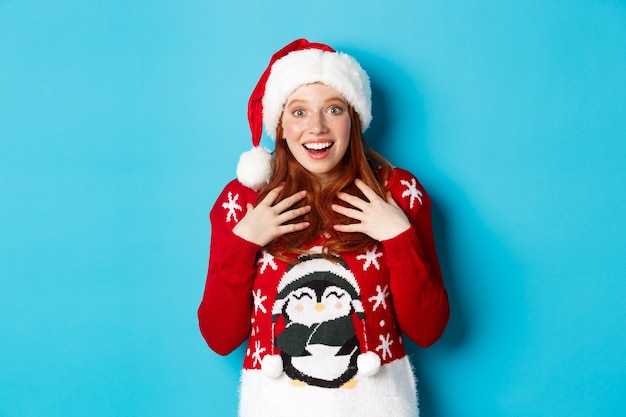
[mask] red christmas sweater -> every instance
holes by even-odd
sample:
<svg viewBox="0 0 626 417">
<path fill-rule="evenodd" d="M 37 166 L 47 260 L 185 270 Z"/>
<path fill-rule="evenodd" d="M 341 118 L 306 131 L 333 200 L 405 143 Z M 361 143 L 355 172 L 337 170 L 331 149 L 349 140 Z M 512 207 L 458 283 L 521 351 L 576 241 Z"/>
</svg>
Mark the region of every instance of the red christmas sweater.
<svg viewBox="0 0 626 417">
<path fill-rule="evenodd" d="M 418 180 L 408 172 L 395 167 L 387 183 L 387 188 L 408 217 L 413 227 L 394 238 L 377 243 L 363 253 L 343 253 L 332 261 L 319 255 L 317 250 L 324 242 L 324 235 L 309 245 L 310 255 L 300 257 L 297 263 L 288 263 L 273 257 L 262 248 L 235 235 L 231 230 L 245 214 L 246 204 L 255 202 L 258 193 L 235 180 L 225 187 L 211 211 L 212 232 L 209 265 L 204 295 L 198 311 L 200 330 L 210 348 L 222 355 L 230 353 L 248 338 L 248 346 L 243 366 L 240 415 L 277 416 L 293 412 L 292 406 L 312 398 L 311 411 L 319 412 L 320 401 L 328 407 L 327 415 L 376 415 L 417 416 L 416 401 L 410 394 L 415 388 L 402 340 L 402 332 L 419 346 L 428 347 L 441 336 L 449 317 L 449 307 L 437 257 L 431 223 L 431 201 Z M 313 393 L 304 396 L 302 387 L 291 392 L 298 384 L 313 387 Z M 384 380 L 390 389 L 380 387 Z"/>
</svg>

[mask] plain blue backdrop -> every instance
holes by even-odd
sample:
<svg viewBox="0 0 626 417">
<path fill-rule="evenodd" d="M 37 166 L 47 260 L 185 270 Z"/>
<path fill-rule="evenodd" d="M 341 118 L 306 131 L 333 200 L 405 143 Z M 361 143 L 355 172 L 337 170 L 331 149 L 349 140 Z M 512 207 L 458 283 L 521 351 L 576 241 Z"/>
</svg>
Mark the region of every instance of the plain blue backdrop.
<svg viewBox="0 0 626 417">
<path fill-rule="evenodd" d="M 197 328 L 196 311 L 204 287 L 210 231 L 208 213 L 221 188 L 233 177 L 238 156 L 251 145 L 246 116 L 247 99 L 273 52 L 298 36 L 329 44 L 356 57 L 372 77 L 375 117 L 367 139 L 395 164 L 415 172 L 433 198 L 436 238 L 452 309 L 451 323 L 440 341 L 428 350 L 409 346 L 419 383 L 423 417 L 626 416 L 626 186 L 626 2 L 619 0 L 317 1 L 313 2 L 162 0 L 156 1 L 0 0 L 0 417 L 235 416 L 242 349 L 223 359 L 206 348 Z"/>
</svg>

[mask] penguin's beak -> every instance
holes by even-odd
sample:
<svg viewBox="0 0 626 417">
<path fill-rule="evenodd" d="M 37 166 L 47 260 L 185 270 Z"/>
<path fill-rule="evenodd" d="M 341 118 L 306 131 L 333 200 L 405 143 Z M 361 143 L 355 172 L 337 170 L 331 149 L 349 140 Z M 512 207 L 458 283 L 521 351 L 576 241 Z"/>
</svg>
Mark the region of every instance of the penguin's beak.
<svg viewBox="0 0 626 417">
<path fill-rule="evenodd" d="M 314 309 L 318 312 L 320 312 L 324 310 L 325 308 L 324 304 L 318 302 L 318 303 L 315 304 Z"/>
</svg>

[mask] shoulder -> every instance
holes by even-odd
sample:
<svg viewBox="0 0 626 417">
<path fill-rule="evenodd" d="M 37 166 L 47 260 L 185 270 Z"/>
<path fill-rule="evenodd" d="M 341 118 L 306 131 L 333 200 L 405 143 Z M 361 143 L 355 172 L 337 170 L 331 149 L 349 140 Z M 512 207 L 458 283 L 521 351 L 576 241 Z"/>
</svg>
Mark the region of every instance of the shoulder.
<svg viewBox="0 0 626 417">
<path fill-rule="evenodd" d="M 227 195 L 228 193 L 240 195 L 240 198 L 244 198 L 246 202 L 253 202 L 255 201 L 259 191 L 253 189 L 243 185 L 239 180 L 234 179 L 225 186 L 220 195 Z"/>
<path fill-rule="evenodd" d="M 422 207 L 430 205 L 430 200 L 426 191 L 418 179 L 410 172 L 401 168 L 393 167 L 390 171 L 387 180 L 386 187 L 391 193 L 394 199 L 406 212 L 411 211 L 418 211 Z"/>
<path fill-rule="evenodd" d="M 248 203 L 254 204 L 259 192 L 243 185 L 236 179 L 234 179 L 225 186 L 218 197 L 211 211 L 211 217 L 214 218 L 220 217 L 237 222 L 242 217 L 239 215 L 245 213 L 245 208 Z"/>
</svg>

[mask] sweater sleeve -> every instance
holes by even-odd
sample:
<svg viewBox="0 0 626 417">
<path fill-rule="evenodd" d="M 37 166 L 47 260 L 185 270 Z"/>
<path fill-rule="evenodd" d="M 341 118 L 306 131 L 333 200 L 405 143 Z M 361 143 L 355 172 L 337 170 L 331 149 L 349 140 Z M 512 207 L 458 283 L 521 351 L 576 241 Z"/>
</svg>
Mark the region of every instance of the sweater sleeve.
<svg viewBox="0 0 626 417">
<path fill-rule="evenodd" d="M 450 313 L 447 293 L 444 286 L 437 255 L 432 227 L 430 198 L 415 177 L 406 171 L 395 169 L 387 185 L 394 198 L 407 215 L 412 225 L 407 231 L 391 239 L 382 242 L 388 255 L 388 266 L 390 270 L 390 286 L 396 319 L 403 332 L 414 342 L 423 347 L 430 346 L 440 338 L 447 324 Z"/>
<path fill-rule="evenodd" d="M 211 238 L 208 270 L 203 298 L 198 309 L 198 317 L 200 330 L 209 347 L 218 354 L 227 355 L 244 342 L 249 335 L 252 306 L 252 286 L 256 271 L 256 258 L 260 247 L 235 235 L 232 230 L 245 213 L 247 203 L 254 203 L 256 193 L 235 181 L 227 185 L 215 203 L 210 213 L 211 227 Z"/>
</svg>

